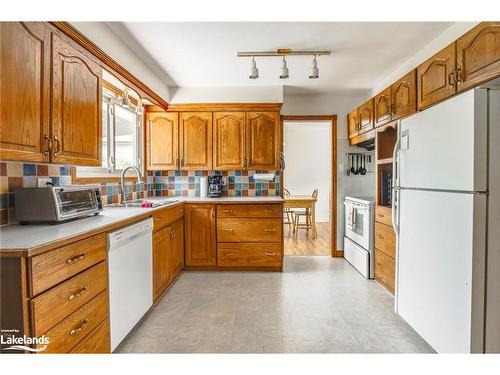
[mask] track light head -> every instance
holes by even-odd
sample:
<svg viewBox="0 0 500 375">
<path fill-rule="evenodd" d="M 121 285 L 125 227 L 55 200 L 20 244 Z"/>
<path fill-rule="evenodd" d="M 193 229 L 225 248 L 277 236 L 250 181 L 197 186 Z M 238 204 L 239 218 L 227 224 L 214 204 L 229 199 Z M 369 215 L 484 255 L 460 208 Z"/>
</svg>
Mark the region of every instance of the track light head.
<svg viewBox="0 0 500 375">
<path fill-rule="evenodd" d="M 251 79 L 255 79 L 259 78 L 259 74 L 254 57 L 252 57 L 250 73 L 249 78 Z"/>
<path fill-rule="evenodd" d="M 281 79 L 285 79 L 289 78 L 289 71 L 288 69 L 286 60 L 284 56 L 283 57 L 282 62 L 281 73 L 279 77 Z"/>
<path fill-rule="evenodd" d="M 126 107 L 130 106 L 130 101 L 128 91 L 129 90 L 125 89 L 124 88 L 123 95 L 121 102 L 123 102 L 120 104 L 124 107 Z"/>
<path fill-rule="evenodd" d="M 319 78 L 319 70 L 317 66 L 316 54 L 313 59 L 310 71 L 309 78 L 311 79 L 315 79 Z"/>
</svg>

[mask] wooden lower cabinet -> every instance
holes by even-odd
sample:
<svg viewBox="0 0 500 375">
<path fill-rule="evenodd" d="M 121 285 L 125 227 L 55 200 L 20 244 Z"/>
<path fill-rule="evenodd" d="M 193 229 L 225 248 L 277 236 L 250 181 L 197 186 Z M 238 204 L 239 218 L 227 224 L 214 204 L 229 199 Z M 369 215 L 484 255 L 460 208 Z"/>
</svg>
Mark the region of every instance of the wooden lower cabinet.
<svg viewBox="0 0 500 375">
<path fill-rule="evenodd" d="M 395 260 L 382 252 L 381 250 L 375 249 L 375 279 L 383 286 L 393 295 L 395 291 Z"/>
<path fill-rule="evenodd" d="M 171 262 L 172 253 L 169 228 L 164 228 L 152 234 L 153 236 L 153 284 L 154 302 L 162 295 L 164 290 L 168 287 L 172 277 Z"/>
<path fill-rule="evenodd" d="M 186 266 L 216 266 L 215 217 L 216 208 L 215 204 L 187 204 L 185 207 L 185 262 Z"/>
<path fill-rule="evenodd" d="M 283 255 L 282 248 L 280 243 L 261 243 L 257 244 L 253 243 L 218 243 L 217 248 L 217 262 L 218 266 L 251 267 L 281 267 Z"/>
<path fill-rule="evenodd" d="M 87 337 L 74 348 L 71 351 L 72 354 L 105 354 L 110 353 L 110 328 L 108 319 L 105 319 L 99 326 L 89 333 Z"/>
<path fill-rule="evenodd" d="M 184 267 L 184 221 L 180 220 L 170 226 L 170 233 L 172 248 L 172 277 L 174 280 Z"/>
</svg>

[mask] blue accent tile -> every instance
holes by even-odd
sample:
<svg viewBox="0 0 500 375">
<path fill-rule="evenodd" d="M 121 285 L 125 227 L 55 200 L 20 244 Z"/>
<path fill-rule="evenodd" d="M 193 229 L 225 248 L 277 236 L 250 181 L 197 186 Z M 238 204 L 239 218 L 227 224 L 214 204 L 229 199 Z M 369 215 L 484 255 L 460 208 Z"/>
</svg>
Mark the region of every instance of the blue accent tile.
<svg viewBox="0 0 500 375">
<path fill-rule="evenodd" d="M 235 176 L 241 176 L 242 172 L 240 171 L 235 171 Z"/>
<path fill-rule="evenodd" d="M 196 172 L 195 170 L 195 176 L 201 176 L 201 171 L 197 170 Z"/>
<path fill-rule="evenodd" d="M 248 183 L 242 183 L 241 185 L 241 189 L 244 190 L 248 190 L 249 186 Z"/>
<path fill-rule="evenodd" d="M 156 177 L 161 176 L 161 171 L 155 171 L 154 177 L 155 176 Z"/>
<path fill-rule="evenodd" d="M 70 167 L 68 166 L 61 166 L 60 169 L 60 175 L 63 176 L 69 176 L 70 174 Z"/>
<path fill-rule="evenodd" d="M 171 183 L 175 183 L 175 176 L 169 176 L 168 178 L 168 182 Z"/>
<path fill-rule="evenodd" d="M 241 185 L 243 184 L 239 183 L 236 183 L 235 186 L 236 191 L 237 190 L 241 190 Z"/>
<path fill-rule="evenodd" d="M 195 181 L 195 177 L 193 176 L 189 176 L 188 178 L 188 182 L 190 183 L 194 183 Z"/>
<path fill-rule="evenodd" d="M 262 193 L 260 190 L 256 190 L 255 193 L 256 196 L 261 196 L 261 192 Z"/>
<path fill-rule="evenodd" d="M 237 197 L 241 196 L 241 191 L 239 190 L 235 190 L 235 196 L 239 196 Z"/>
<path fill-rule="evenodd" d="M 36 176 L 36 164 L 23 164 L 23 176 Z"/>
<path fill-rule="evenodd" d="M 255 188 L 256 190 L 260 190 L 262 188 L 262 184 L 260 183 L 255 183 Z"/>
<path fill-rule="evenodd" d="M 214 171 L 214 174 L 218 176 L 223 174 L 222 173 L 221 171 L 220 171 Z"/>
<path fill-rule="evenodd" d="M 228 179 L 229 183 L 234 183 L 235 181 L 235 177 L 233 176 L 228 176 Z"/>
<path fill-rule="evenodd" d="M 52 182 L 54 186 L 59 186 L 60 183 L 59 178 L 60 177 L 50 177 Z"/>
<path fill-rule="evenodd" d="M 181 171 L 177 170 L 175 172 L 175 176 L 181 176 L 182 175 Z"/>
<path fill-rule="evenodd" d="M 254 183 L 255 181 L 253 175 L 251 176 L 249 176 L 249 181 L 250 183 Z"/>
</svg>

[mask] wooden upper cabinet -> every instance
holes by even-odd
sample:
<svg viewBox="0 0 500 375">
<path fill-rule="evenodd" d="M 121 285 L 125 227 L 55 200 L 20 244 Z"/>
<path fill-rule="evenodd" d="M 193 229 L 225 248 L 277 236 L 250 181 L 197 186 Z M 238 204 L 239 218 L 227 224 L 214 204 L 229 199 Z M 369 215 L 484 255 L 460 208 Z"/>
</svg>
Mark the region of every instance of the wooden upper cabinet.
<svg viewBox="0 0 500 375">
<path fill-rule="evenodd" d="M 180 119 L 180 161 L 181 169 L 188 170 L 212 170 L 212 112 L 181 112 L 179 117 Z"/>
<path fill-rule="evenodd" d="M 153 233 L 153 287 L 154 299 L 155 301 L 160 297 L 164 290 L 166 285 L 172 280 L 172 247 L 170 231 L 170 226 Z"/>
<path fill-rule="evenodd" d="M 179 152 L 178 141 L 179 125 L 177 112 L 152 112 L 147 114 L 147 122 L 146 126 L 147 132 L 147 147 L 147 166 L 148 170 L 175 170 L 178 166 Z"/>
<path fill-rule="evenodd" d="M 50 136 L 49 129 L 50 52 L 50 32 L 42 23 L 0 22 L 0 160 L 22 160 L 38 162 L 49 162 L 49 152 L 43 153 L 49 146 L 44 138 Z"/>
<path fill-rule="evenodd" d="M 213 112 L 213 119 L 214 123 L 213 128 L 213 168 L 216 170 L 236 170 L 245 168 L 245 112 Z"/>
<path fill-rule="evenodd" d="M 280 168 L 280 142 L 281 134 L 279 113 L 275 112 L 248 112 L 246 119 L 246 142 L 247 164 L 247 169 L 268 170 L 275 170 Z"/>
<path fill-rule="evenodd" d="M 417 67 L 417 97 L 418 109 L 422 109 L 454 95 L 456 91 L 455 80 L 455 62 L 456 52 L 455 44 L 454 42 Z"/>
<path fill-rule="evenodd" d="M 95 61 L 55 34 L 52 34 L 52 126 L 53 141 L 52 162 L 78 165 L 101 166 L 102 133 L 102 69 Z"/>
<path fill-rule="evenodd" d="M 212 266 L 216 265 L 215 216 L 215 205 L 211 204 L 189 204 L 185 206 L 185 262 L 187 266 Z"/>
<path fill-rule="evenodd" d="M 373 99 L 371 99 L 365 103 L 358 108 L 358 124 L 359 122 L 358 134 L 362 134 L 374 128 L 373 117 Z"/>
<path fill-rule="evenodd" d="M 392 97 L 391 106 L 391 111 L 392 121 L 409 115 L 417 111 L 416 94 L 416 70 L 414 69 L 394 83 L 391 87 L 391 93 Z"/>
<path fill-rule="evenodd" d="M 391 121 L 391 100 L 392 102 L 391 93 L 391 87 L 388 87 L 377 95 L 375 96 L 374 101 L 374 123 L 375 127 L 381 126 Z"/>
<path fill-rule="evenodd" d="M 350 139 L 354 137 L 358 134 L 358 111 L 357 109 L 348 114 L 347 118 L 348 126 L 348 138 Z"/>
<path fill-rule="evenodd" d="M 456 42 L 457 74 L 457 86 L 459 92 L 466 90 L 500 76 L 500 22 L 483 22 L 458 39 Z"/>
</svg>

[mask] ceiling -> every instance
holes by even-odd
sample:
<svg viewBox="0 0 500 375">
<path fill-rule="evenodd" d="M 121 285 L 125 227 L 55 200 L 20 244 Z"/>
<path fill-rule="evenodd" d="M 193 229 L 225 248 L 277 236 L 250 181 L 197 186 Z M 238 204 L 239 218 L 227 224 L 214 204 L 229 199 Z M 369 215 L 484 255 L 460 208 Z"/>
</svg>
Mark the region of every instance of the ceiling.
<svg viewBox="0 0 500 375">
<path fill-rule="evenodd" d="M 452 24 L 451 22 L 237 22 L 226 23 L 222 22 L 121 22 L 107 24 L 113 31 L 143 58 L 145 62 L 171 86 L 201 87 L 212 86 L 283 85 L 286 93 L 326 93 L 345 90 L 370 90 L 385 76 L 395 71 L 398 67 Z M 291 77 L 285 81 L 278 78 L 281 59 L 264 57 L 256 59 L 260 77 L 257 81 L 248 79 L 250 59 L 236 57 L 237 51 L 272 51 L 278 48 L 333 50 L 332 56 L 319 56 L 320 79 L 309 80 L 308 73 L 312 58 L 304 56 L 291 56 L 287 59 Z"/>
</svg>

